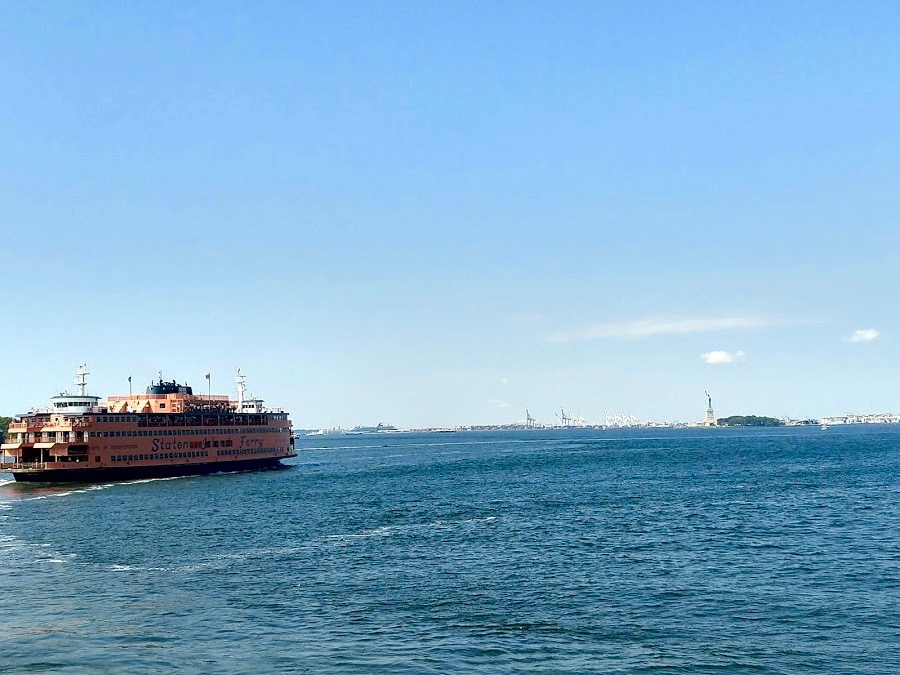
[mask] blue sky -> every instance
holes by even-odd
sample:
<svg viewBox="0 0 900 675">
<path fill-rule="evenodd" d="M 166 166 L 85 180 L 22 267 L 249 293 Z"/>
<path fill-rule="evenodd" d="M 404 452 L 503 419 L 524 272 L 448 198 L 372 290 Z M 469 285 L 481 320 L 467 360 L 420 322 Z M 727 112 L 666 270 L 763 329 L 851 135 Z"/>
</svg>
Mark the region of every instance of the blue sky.
<svg viewBox="0 0 900 675">
<path fill-rule="evenodd" d="M 90 363 L 92 388 L 101 395 L 125 391 L 129 374 L 143 386 L 158 372 L 202 387 L 207 370 L 217 391 L 231 392 L 234 367 L 243 367 L 253 391 L 290 411 L 297 426 L 390 422 L 402 426 L 505 422 L 524 418 L 524 407 L 546 422 L 561 405 L 598 421 L 606 408 L 632 411 L 643 419 L 692 420 L 702 417 L 708 388 L 719 414 L 820 415 L 900 409 L 897 381 L 900 171 L 900 8 L 894 3 L 463 3 L 66 3 L 6 3 L 0 7 L 0 206 L 5 314 L 1 343 L 7 386 L 0 388 L 0 413 L 19 413 L 69 385 L 76 364 Z"/>
</svg>

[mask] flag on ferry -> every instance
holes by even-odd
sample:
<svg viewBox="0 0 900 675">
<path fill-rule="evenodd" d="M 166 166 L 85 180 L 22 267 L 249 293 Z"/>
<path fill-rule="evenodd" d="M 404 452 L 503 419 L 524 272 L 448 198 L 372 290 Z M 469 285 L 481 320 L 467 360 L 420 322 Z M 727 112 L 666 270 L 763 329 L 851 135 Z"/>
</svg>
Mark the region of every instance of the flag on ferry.
<svg viewBox="0 0 900 675">
<path fill-rule="evenodd" d="M 208 373 L 205 375 L 205 379 L 210 380 L 210 373 Z"/>
</svg>

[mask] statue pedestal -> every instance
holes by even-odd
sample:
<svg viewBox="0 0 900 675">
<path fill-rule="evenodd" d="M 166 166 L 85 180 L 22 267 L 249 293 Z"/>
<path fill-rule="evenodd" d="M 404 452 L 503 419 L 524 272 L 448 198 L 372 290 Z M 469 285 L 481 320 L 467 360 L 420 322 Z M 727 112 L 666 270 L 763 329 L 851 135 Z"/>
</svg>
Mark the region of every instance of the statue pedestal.
<svg viewBox="0 0 900 675">
<path fill-rule="evenodd" d="M 703 425 L 709 427 L 717 426 L 716 418 L 713 410 L 711 407 L 707 409 Z"/>
</svg>

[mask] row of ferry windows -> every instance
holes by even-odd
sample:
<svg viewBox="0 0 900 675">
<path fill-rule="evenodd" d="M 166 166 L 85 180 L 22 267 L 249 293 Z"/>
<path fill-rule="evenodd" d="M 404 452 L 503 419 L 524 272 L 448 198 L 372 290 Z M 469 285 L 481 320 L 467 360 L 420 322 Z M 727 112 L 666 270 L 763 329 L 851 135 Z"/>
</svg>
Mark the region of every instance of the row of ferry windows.
<svg viewBox="0 0 900 675">
<path fill-rule="evenodd" d="M 284 448 L 245 448 L 247 449 L 224 450 L 217 450 L 217 456 L 234 456 L 267 453 L 274 453 L 283 452 Z"/>
<path fill-rule="evenodd" d="M 207 456 L 207 452 L 191 451 L 179 452 L 130 455 L 117 455 L 111 457 L 111 461 L 115 462 L 128 461 L 137 461 L 150 460 L 205 457 Z"/>
<path fill-rule="evenodd" d="M 223 434 L 227 435 L 242 434 L 277 433 L 282 430 L 265 428 L 254 428 L 252 429 L 210 429 L 196 430 L 182 429 L 160 430 L 153 431 L 149 430 L 143 430 L 90 432 L 91 437 L 96 438 L 105 437 L 164 436 L 198 435 L 215 434 Z"/>
<path fill-rule="evenodd" d="M 124 462 L 169 459 L 179 459 L 205 457 L 209 456 L 207 452 L 193 451 L 178 452 L 128 455 L 115 455 L 111 457 L 111 462 Z M 217 450 L 217 456 L 239 456 L 257 454 L 266 454 L 282 452 L 284 448 L 248 448 L 249 449 L 223 450 Z"/>
<path fill-rule="evenodd" d="M 114 423 L 137 422 L 141 420 L 141 416 L 131 415 L 110 415 L 108 416 L 98 416 L 95 420 L 99 423 Z M 287 414 L 251 413 L 244 413 L 190 413 L 195 415 L 206 414 L 218 414 L 222 415 L 231 414 L 237 414 L 246 415 L 253 414 L 254 416 L 261 415 L 265 415 L 269 420 L 276 421 L 287 421 Z"/>
</svg>

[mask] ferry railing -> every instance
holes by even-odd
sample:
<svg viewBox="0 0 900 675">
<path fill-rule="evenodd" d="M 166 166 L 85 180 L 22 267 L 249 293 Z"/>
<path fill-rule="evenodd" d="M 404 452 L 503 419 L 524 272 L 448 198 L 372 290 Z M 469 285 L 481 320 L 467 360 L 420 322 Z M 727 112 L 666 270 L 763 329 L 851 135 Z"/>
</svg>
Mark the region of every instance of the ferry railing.
<svg viewBox="0 0 900 675">
<path fill-rule="evenodd" d="M 76 458 L 71 458 L 67 461 L 63 462 L 10 462 L 0 463 L 0 473 L 4 472 L 8 472 L 12 470 L 30 470 L 47 469 L 49 464 L 63 464 L 67 465 L 72 464 L 83 464 L 88 463 L 87 457 L 78 457 Z"/>
<path fill-rule="evenodd" d="M 139 394 L 128 396 L 111 396 L 107 397 L 107 401 L 112 402 L 118 402 L 134 400 L 167 400 L 173 395 L 163 394 Z M 226 395 L 182 395 L 174 400 L 198 402 L 210 401 L 215 402 L 227 402 L 231 399 Z"/>
<path fill-rule="evenodd" d="M 44 419 L 39 421 L 27 422 L 10 423 L 7 433 L 22 432 L 30 432 L 33 430 L 39 430 L 50 427 L 69 429 L 83 429 L 91 426 L 91 421 L 79 418 L 64 419 L 58 423 L 50 419 Z"/>
<path fill-rule="evenodd" d="M 8 472 L 14 470 L 22 470 L 45 469 L 47 462 L 8 462 L 0 464 L 0 472 Z"/>
</svg>

